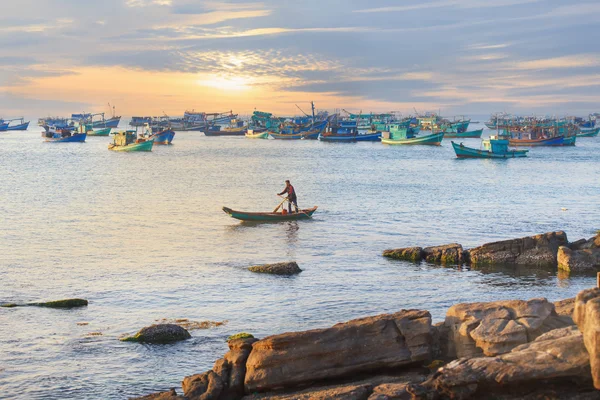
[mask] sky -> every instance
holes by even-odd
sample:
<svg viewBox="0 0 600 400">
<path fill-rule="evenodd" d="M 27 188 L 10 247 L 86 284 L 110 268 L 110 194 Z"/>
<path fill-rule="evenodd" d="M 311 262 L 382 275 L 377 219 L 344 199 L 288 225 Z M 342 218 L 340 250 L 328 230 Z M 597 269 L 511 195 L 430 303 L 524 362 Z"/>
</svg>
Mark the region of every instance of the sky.
<svg viewBox="0 0 600 400">
<path fill-rule="evenodd" d="M 308 112 L 312 100 L 318 109 L 358 111 L 399 111 L 406 114 L 440 110 L 443 115 L 482 115 L 502 111 L 522 114 L 581 115 L 600 111 L 600 24 L 600 3 L 596 0 L 579 1 L 547 0 L 314 0 L 216 1 L 188 0 L 4 0 L 0 2 L 0 117 L 66 115 L 71 113 L 109 111 L 109 102 L 120 115 L 182 115 L 185 110 L 250 114 L 254 109 L 288 115 L 300 113 L 295 104 Z"/>
</svg>

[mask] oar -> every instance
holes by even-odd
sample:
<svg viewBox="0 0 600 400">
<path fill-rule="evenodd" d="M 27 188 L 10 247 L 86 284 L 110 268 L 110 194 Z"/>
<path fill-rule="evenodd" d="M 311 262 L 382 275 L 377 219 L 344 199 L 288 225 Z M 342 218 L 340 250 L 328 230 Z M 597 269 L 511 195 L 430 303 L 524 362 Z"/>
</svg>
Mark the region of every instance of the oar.
<svg viewBox="0 0 600 400">
<path fill-rule="evenodd" d="M 286 201 L 288 200 L 287 197 L 283 197 L 283 199 L 279 205 L 274 209 L 273 213 L 276 213 L 285 202 Z M 281 195 L 280 197 L 282 197 Z"/>
</svg>

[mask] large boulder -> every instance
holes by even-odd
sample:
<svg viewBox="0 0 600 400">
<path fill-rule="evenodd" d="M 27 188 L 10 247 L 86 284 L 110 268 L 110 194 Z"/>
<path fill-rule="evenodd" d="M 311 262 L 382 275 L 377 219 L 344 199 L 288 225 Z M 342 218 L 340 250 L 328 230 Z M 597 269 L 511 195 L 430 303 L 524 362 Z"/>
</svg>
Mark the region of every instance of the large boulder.
<svg viewBox="0 0 600 400">
<path fill-rule="evenodd" d="M 466 261 L 464 255 L 465 254 L 462 245 L 455 243 L 446 245 L 427 247 L 423 249 L 423 258 L 428 262 L 432 263 L 436 263 L 456 265 L 462 265 Z"/>
<path fill-rule="evenodd" d="M 435 395 L 430 394 L 429 398 L 438 396 L 451 399 L 484 398 L 497 398 L 492 394 L 506 392 L 513 394 L 510 398 L 523 398 L 518 393 L 519 389 L 531 390 L 530 384 L 543 387 L 553 384 L 557 384 L 565 380 L 565 386 L 571 388 L 571 395 L 584 388 L 586 382 L 590 382 L 589 359 L 581 334 L 574 326 L 555 330 L 539 337 L 534 341 L 515 348 L 509 353 L 495 357 L 463 358 L 454 361 L 441 368 L 426 382 L 422 386 L 432 391 Z"/>
<path fill-rule="evenodd" d="M 573 317 L 576 323 L 583 335 L 584 343 L 590 357 L 591 372 L 593 377 L 595 387 L 600 390 L 600 288 L 595 288 L 580 292 L 576 297 Z"/>
<path fill-rule="evenodd" d="M 166 344 L 184 340 L 191 338 L 190 333 L 184 328 L 178 325 L 172 324 L 157 324 L 141 329 L 136 335 L 120 339 L 123 341 L 156 344 Z"/>
<path fill-rule="evenodd" d="M 335 325 L 331 328 L 284 334 L 268 337 L 253 344 L 253 349 L 246 364 L 245 390 L 247 393 L 292 387 L 300 384 L 334 378 L 339 378 L 380 369 L 393 368 L 429 360 L 431 356 L 432 336 L 431 316 L 428 311 L 404 310 L 397 313 L 359 319 Z"/>
<path fill-rule="evenodd" d="M 565 271 L 572 272 L 585 272 L 600 270 L 600 249 L 596 248 L 591 248 L 579 250 L 572 250 L 571 248 L 564 246 L 560 246 L 557 255 L 558 268 Z"/>
<path fill-rule="evenodd" d="M 273 274 L 278 275 L 291 275 L 300 273 L 302 271 L 296 262 L 281 262 L 283 263 L 267 264 L 249 267 L 248 270 L 252 272 L 261 273 Z"/>
<path fill-rule="evenodd" d="M 543 298 L 526 301 L 518 300 L 474 303 L 463 303 L 452 306 L 447 313 L 444 324 L 449 329 L 448 336 L 448 350 L 447 358 L 476 357 L 483 355 L 493 356 L 505 353 L 520 345 L 531 341 L 544 333 L 557 328 L 568 326 L 574 324 L 569 316 L 561 316 L 556 313 L 554 305 Z"/>
<path fill-rule="evenodd" d="M 423 258 L 423 249 L 420 247 L 409 247 L 407 248 L 391 249 L 383 251 L 383 256 L 394 259 L 410 261 L 415 262 L 420 262 Z"/>
<path fill-rule="evenodd" d="M 521 264 L 541 266 L 556 266 L 557 260 L 557 254 L 559 246 L 567 246 L 568 242 L 566 232 L 558 231 L 533 236 L 488 243 L 468 251 L 471 264 Z"/>
<path fill-rule="evenodd" d="M 213 368 L 213 370 L 219 377 L 223 383 L 224 388 L 220 400 L 228 400 L 237 399 L 243 396 L 244 392 L 244 383 L 246 371 L 246 362 L 252 350 L 252 344 L 259 340 L 254 338 L 245 338 L 241 339 L 236 339 L 228 341 L 229 351 L 225 355 L 223 359 L 217 360 Z"/>
</svg>

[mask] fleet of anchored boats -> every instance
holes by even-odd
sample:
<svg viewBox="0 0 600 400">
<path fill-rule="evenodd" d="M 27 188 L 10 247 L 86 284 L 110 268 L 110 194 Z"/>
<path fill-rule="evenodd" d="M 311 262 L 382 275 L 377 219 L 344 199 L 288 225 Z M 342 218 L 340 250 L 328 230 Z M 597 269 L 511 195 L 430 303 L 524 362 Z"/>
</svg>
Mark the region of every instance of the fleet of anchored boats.
<svg viewBox="0 0 600 400">
<path fill-rule="evenodd" d="M 379 142 L 388 145 L 441 145 L 443 139 L 482 138 L 483 129 L 469 130 L 471 120 L 463 117 L 443 118 L 434 113 L 404 117 L 395 113 L 353 113 L 343 110 L 331 114 L 326 111 L 317 111 L 311 101 L 311 114 L 303 112 L 301 116 L 288 117 L 276 116 L 269 112 L 255 111 L 246 121 L 231 111 L 218 113 L 209 113 L 186 111 L 182 117 L 172 118 L 165 116 L 158 117 L 138 116 L 132 118 L 130 124 L 134 129 L 116 132 L 111 131 L 119 126 L 121 117 L 115 115 L 114 108 L 111 117 L 107 118 L 105 113 L 84 113 L 72 114 L 70 118 L 50 117 L 38 120 L 38 124 L 44 128 L 43 137 L 47 142 L 84 142 L 88 136 L 113 136 L 109 149 L 116 151 L 150 151 L 155 144 L 171 144 L 177 131 L 198 131 L 207 136 L 244 136 L 250 139 L 295 140 L 319 140 L 325 142 L 358 142 L 362 141 Z M 479 148 L 468 147 L 461 143 L 451 142 L 458 158 L 514 158 L 527 156 L 528 151 L 510 148 L 525 146 L 573 146 L 578 138 L 597 136 L 600 130 L 595 123 L 600 114 L 593 114 L 585 118 L 574 117 L 556 118 L 495 114 L 484 124 L 496 133 L 483 140 Z M 22 118 L 0 120 L 0 131 L 26 130 L 29 123 Z"/>
</svg>

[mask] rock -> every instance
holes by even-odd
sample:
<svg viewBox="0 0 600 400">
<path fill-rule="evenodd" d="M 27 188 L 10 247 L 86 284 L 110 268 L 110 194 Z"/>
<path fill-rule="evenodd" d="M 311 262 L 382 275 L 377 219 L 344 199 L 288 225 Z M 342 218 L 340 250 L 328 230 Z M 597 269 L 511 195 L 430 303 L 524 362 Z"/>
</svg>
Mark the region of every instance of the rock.
<svg viewBox="0 0 600 400">
<path fill-rule="evenodd" d="M 443 323 L 445 322 L 440 322 L 432 325 L 432 359 L 436 360 L 441 359 L 448 360 L 448 345 L 450 330 L 450 328 Z"/>
<path fill-rule="evenodd" d="M 185 377 L 182 382 L 182 387 L 185 397 L 190 400 L 218 400 L 223 390 L 223 383 L 217 374 L 211 370 L 204 373 Z"/>
<path fill-rule="evenodd" d="M 567 246 L 568 242 L 566 233 L 561 231 L 557 231 L 534 236 L 488 243 L 468 251 L 469 257 L 471 264 L 523 264 L 541 266 L 556 266 L 557 262 L 557 254 L 559 246 Z"/>
<path fill-rule="evenodd" d="M 509 352 L 517 346 L 531 341 L 545 332 L 562 327 L 572 325 L 572 320 L 567 316 L 559 316 L 556 312 L 553 304 L 544 299 L 535 299 L 527 301 L 517 300 L 482 303 L 465 303 L 454 305 L 448 310 L 444 324 L 449 329 L 448 338 L 448 353 L 446 358 L 476 357 L 482 355 L 493 356 Z"/>
<path fill-rule="evenodd" d="M 559 300 L 561 301 L 554 302 L 555 310 L 558 315 L 572 317 L 574 309 L 575 302 L 575 298 L 568 298 L 570 299 Z"/>
<path fill-rule="evenodd" d="M 229 400 L 238 399 L 244 395 L 244 382 L 246 371 L 246 362 L 252 350 L 252 344 L 259 340 L 258 339 L 250 338 L 241 338 L 228 341 L 230 351 L 226 353 L 223 359 L 217 360 L 213 368 L 213 370 L 219 377 L 223 384 L 223 389 L 220 400 Z"/>
<path fill-rule="evenodd" d="M 84 299 L 75 298 L 73 299 L 68 299 L 46 302 L 33 303 L 21 304 L 10 303 L 2 304 L 0 307 L 4 307 L 9 308 L 23 306 L 34 306 L 52 308 L 68 309 L 73 308 L 86 306 L 88 305 L 88 301 Z"/>
<path fill-rule="evenodd" d="M 600 287 L 581 291 L 576 297 L 573 318 L 583 335 L 584 343 L 589 355 L 592 375 L 596 389 L 600 389 Z"/>
<path fill-rule="evenodd" d="M 359 319 L 335 325 L 331 328 L 292 333 L 286 333 L 265 338 L 253 344 L 253 349 L 246 363 L 245 389 L 247 393 L 293 387 L 300 384 L 334 378 L 339 378 L 359 373 L 368 372 L 384 368 L 394 368 L 430 360 L 432 337 L 431 316 L 428 311 L 404 310 L 394 314 L 387 314 Z"/>
<path fill-rule="evenodd" d="M 156 344 L 165 344 L 185 340 L 191 338 L 190 333 L 184 328 L 174 324 L 157 324 L 141 329 L 136 335 L 120 339 L 124 341 L 145 343 Z"/>
<path fill-rule="evenodd" d="M 588 240 L 582 238 L 574 242 L 569 243 L 568 246 L 571 250 L 581 250 L 588 242 Z"/>
<path fill-rule="evenodd" d="M 436 263 L 458 265 L 462 265 L 465 260 L 462 245 L 455 243 L 451 244 L 440 246 L 427 247 L 423 249 L 423 258 L 428 262 L 432 263 Z"/>
<path fill-rule="evenodd" d="M 265 273 L 279 275 L 291 275 L 296 274 L 302 272 L 297 263 L 295 262 L 281 262 L 283 263 L 269 264 L 249 267 L 248 270 L 252 272 L 261 273 Z"/>
<path fill-rule="evenodd" d="M 410 261 L 416 262 L 420 262 L 423 257 L 423 249 L 420 247 L 409 247 L 407 248 L 391 249 L 383 251 L 383 256 L 394 259 Z"/>
<path fill-rule="evenodd" d="M 595 271 L 600 268 L 600 249 L 595 249 L 572 250 L 565 246 L 560 246 L 557 253 L 558 268 L 565 271 L 572 272 L 576 272 Z"/>
<path fill-rule="evenodd" d="M 544 387 L 549 384 L 544 380 L 549 380 L 553 383 L 560 382 L 559 378 L 576 379 L 582 382 L 589 381 L 589 358 L 583 342 L 583 336 L 574 326 L 555 330 L 539 337 L 535 341 L 515 348 L 509 353 L 495 357 L 463 358 L 452 362 L 440 369 L 426 382 L 422 386 L 429 389 L 438 396 L 454 399 L 481 398 L 493 398 L 492 393 L 508 391 L 517 391 L 528 386 L 537 384 Z M 578 386 L 570 382 L 572 393 L 577 391 Z M 516 395 L 512 398 L 522 398 L 522 396 Z"/>
<path fill-rule="evenodd" d="M 412 394 L 408 390 L 410 384 L 404 383 L 391 383 L 389 384 L 383 384 L 378 386 L 373 389 L 373 393 L 368 397 L 368 400 L 392 400 L 390 399 L 399 400 L 412 400 Z"/>
<path fill-rule="evenodd" d="M 132 398 L 129 400 L 186 400 L 183 396 L 178 396 L 174 388 L 173 388 L 168 391 L 155 393 L 148 395 L 140 397 Z"/>
<path fill-rule="evenodd" d="M 367 400 L 372 389 L 371 385 L 367 384 L 360 385 L 353 385 L 341 386 L 330 388 L 314 388 L 288 394 L 277 394 L 259 395 L 247 396 L 242 399 L 247 400 L 300 400 Z"/>
</svg>

